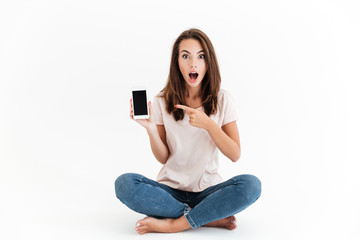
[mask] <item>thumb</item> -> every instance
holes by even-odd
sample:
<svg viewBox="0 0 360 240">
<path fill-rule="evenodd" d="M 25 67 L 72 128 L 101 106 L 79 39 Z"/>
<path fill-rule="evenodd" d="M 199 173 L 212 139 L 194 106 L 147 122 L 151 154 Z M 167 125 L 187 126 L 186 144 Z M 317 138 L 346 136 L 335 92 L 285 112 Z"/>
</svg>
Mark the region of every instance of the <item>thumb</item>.
<svg viewBox="0 0 360 240">
<path fill-rule="evenodd" d="M 153 114 L 152 113 L 151 102 L 150 100 L 148 104 L 149 108 L 149 115 Z"/>
</svg>

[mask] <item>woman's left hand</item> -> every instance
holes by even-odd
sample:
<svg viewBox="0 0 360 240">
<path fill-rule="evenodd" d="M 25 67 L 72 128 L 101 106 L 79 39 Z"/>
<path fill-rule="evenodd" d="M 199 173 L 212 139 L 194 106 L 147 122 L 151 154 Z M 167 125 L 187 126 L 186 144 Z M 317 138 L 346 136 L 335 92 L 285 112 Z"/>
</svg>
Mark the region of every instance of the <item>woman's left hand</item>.
<svg viewBox="0 0 360 240">
<path fill-rule="evenodd" d="M 182 105 L 175 105 L 176 108 L 179 108 L 184 110 L 189 116 L 189 122 L 192 126 L 205 129 L 206 131 L 210 125 L 212 120 L 202 111 L 198 109 L 196 109 Z"/>
</svg>

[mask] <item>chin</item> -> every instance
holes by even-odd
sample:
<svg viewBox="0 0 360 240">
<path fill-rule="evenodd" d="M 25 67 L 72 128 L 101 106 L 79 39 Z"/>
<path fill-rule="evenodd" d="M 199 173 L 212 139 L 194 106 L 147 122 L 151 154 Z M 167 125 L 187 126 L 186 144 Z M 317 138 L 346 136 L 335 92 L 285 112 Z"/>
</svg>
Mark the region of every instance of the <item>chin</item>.
<svg viewBox="0 0 360 240">
<path fill-rule="evenodd" d="M 191 87 L 196 87 L 201 84 L 202 80 L 201 78 L 199 81 L 199 78 L 196 82 L 192 82 L 188 80 L 187 82 L 186 80 L 187 85 Z"/>
<path fill-rule="evenodd" d="M 194 82 L 196 83 L 187 82 L 187 85 L 190 87 L 195 88 L 199 86 L 201 82 Z"/>
</svg>

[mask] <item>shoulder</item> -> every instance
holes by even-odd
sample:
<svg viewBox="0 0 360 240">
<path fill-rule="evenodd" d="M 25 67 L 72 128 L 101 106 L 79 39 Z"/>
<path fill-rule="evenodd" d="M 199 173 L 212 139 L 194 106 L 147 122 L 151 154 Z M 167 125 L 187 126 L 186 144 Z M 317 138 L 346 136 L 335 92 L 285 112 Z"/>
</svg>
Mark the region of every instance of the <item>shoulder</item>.
<svg viewBox="0 0 360 240">
<path fill-rule="evenodd" d="M 218 103 L 218 108 L 221 116 L 223 116 L 221 126 L 223 126 L 231 122 L 239 120 L 238 119 L 236 101 L 231 93 L 223 89 L 222 88 L 219 92 Z"/>
<path fill-rule="evenodd" d="M 153 97 L 152 106 L 157 110 L 163 112 L 166 108 L 165 100 L 161 92 L 160 92 Z"/>
<path fill-rule="evenodd" d="M 224 89 L 220 89 L 218 93 L 218 99 L 219 103 L 224 104 L 225 104 L 230 101 L 233 101 L 233 97 L 231 93 L 228 91 Z"/>
<path fill-rule="evenodd" d="M 155 96 L 155 97 L 162 98 L 164 97 L 164 95 L 162 91 L 158 92 Z"/>
<path fill-rule="evenodd" d="M 160 92 L 156 94 L 153 99 L 154 102 L 164 102 L 164 98 L 162 93 Z"/>
</svg>

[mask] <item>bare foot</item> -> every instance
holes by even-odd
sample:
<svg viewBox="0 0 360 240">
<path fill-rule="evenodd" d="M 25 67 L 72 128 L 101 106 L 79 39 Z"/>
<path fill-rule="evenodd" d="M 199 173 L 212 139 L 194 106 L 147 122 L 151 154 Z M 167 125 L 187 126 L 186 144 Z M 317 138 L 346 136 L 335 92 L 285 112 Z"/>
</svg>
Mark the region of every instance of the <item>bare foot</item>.
<svg viewBox="0 0 360 240">
<path fill-rule="evenodd" d="M 143 234 L 151 232 L 171 233 L 175 232 L 179 232 L 184 230 L 190 228 L 184 216 L 178 219 L 158 219 L 151 217 L 146 217 L 143 219 L 138 221 L 135 228 L 136 232 L 140 234 Z"/>
<path fill-rule="evenodd" d="M 235 216 L 229 216 L 229 217 L 212 222 L 204 225 L 202 226 L 209 227 L 221 227 L 226 228 L 230 230 L 234 230 L 237 226 L 236 225 L 236 220 Z"/>
</svg>

